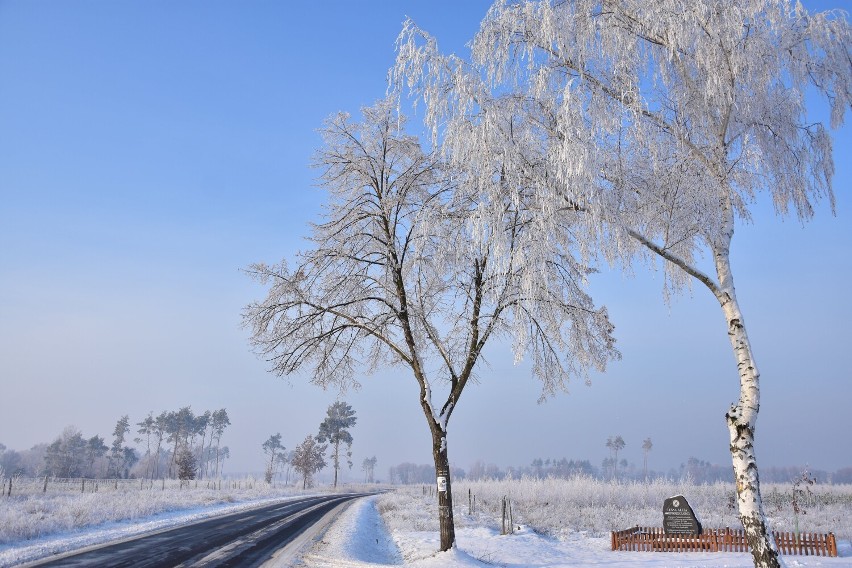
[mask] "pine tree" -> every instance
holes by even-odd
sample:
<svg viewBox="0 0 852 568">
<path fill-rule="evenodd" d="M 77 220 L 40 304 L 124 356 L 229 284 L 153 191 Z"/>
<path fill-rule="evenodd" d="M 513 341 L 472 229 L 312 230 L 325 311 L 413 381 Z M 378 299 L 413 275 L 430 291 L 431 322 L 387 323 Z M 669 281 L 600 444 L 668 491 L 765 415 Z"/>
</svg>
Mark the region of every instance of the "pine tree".
<svg viewBox="0 0 852 568">
<path fill-rule="evenodd" d="M 186 481 L 195 479 L 197 470 L 197 461 L 195 456 L 189 447 L 183 446 L 179 452 L 176 462 L 178 478 L 182 481 Z"/>
<path fill-rule="evenodd" d="M 109 477 L 116 478 L 122 477 L 125 472 L 125 438 L 130 429 L 129 419 L 129 415 L 124 415 L 118 421 L 113 432 L 114 438 L 110 449 L 109 458 Z"/>
<path fill-rule="evenodd" d="M 326 417 L 320 425 L 317 440 L 323 443 L 328 442 L 331 446 L 334 474 L 334 481 L 333 486 L 337 487 L 340 464 L 340 456 L 341 444 L 346 445 L 348 464 L 351 470 L 352 465 L 351 458 L 351 449 L 353 438 L 349 430 L 356 424 L 357 418 L 351 406 L 342 401 L 338 401 L 329 406 Z"/>
</svg>

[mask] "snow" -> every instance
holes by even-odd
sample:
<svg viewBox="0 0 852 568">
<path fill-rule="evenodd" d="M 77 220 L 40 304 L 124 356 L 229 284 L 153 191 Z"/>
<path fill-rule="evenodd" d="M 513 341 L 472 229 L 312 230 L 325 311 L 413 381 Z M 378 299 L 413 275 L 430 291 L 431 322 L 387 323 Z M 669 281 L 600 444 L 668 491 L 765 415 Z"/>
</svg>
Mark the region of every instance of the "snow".
<svg viewBox="0 0 852 568">
<path fill-rule="evenodd" d="M 457 547 L 445 553 L 437 553 L 440 535 L 433 531 L 389 531 L 377 510 L 377 496 L 360 500 L 341 515 L 315 547 L 302 558 L 305 568 L 367 568 L 381 566 L 402 565 L 417 568 L 481 568 L 493 566 L 551 568 L 602 566 L 609 568 L 626 568 L 630 567 L 657 568 L 695 567 L 700 568 L 748 568 L 752 566 L 751 554 L 745 553 L 660 553 L 611 551 L 609 538 L 593 537 L 583 532 L 575 532 L 566 538 L 557 539 L 541 535 L 522 525 L 512 535 L 500 535 L 498 530 L 484 526 L 470 526 L 456 529 Z M 785 556 L 783 560 L 788 567 L 810 568 L 815 567 L 852 566 L 852 547 L 848 541 L 843 541 L 839 558 Z"/>
<path fill-rule="evenodd" d="M 303 561 L 307 566 L 319 568 L 342 566 L 372 566 L 401 565 L 403 559 L 376 507 L 376 496 L 358 500 L 348 507 L 310 552 L 303 557 Z"/>
<path fill-rule="evenodd" d="M 87 528 L 64 531 L 33 539 L 0 545 L 0 568 L 5 568 L 86 547 L 121 540 L 146 533 L 170 528 L 222 515 L 297 498 L 297 496 L 257 499 L 237 504 L 225 504 L 210 506 L 203 506 L 160 513 L 141 519 L 104 523 Z"/>
<path fill-rule="evenodd" d="M 498 519 L 488 510 L 469 515 L 456 508 L 457 547 L 447 552 L 438 554 L 439 540 L 434 513 L 428 505 L 435 499 L 418 487 L 411 487 L 354 501 L 312 544 L 306 547 L 301 563 L 304 568 L 365 568 L 385 566 L 407 566 L 415 568 L 473 567 L 482 568 L 489 566 L 556 568 L 605 566 L 609 568 L 643 567 L 648 568 L 696 567 L 701 568 L 747 568 L 753 565 L 749 553 L 661 553 L 611 551 L 609 533 L 602 530 L 577 530 L 566 528 L 545 535 L 537 525 L 551 523 L 542 512 L 535 519 L 537 530 L 526 524 L 516 524 L 514 534 L 500 535 Z M 252 498 L 240 503 L 195 506 L 177 511 L 164 512 L 129 521 L 109 522 L 0 545 L 0 568 L 5 568 L 85 547 L 131 537 L 224 514 L 299 497 L 299 495 Z M 852 547 L 845 528 L 839 537 L 839 558 L 782 556 L 785 566 L 803 568 L 852 566 Z M 555 496 L 547 493 L 548 484 L 528 481 L 515 488 L 519 514 L 534 517 L 522 502 L 529 502 L 532 494 L 552 500 Z M 487 501 L 495 500 L 486 490 L 501 492 L 507 487 L 496 482 L 471 484 Z M 622 485 L 622 507 L 630 512 L 629 487 Z M 839 529 L 843 526 L 837 512 L 832 508 L 828 513 Z M 586 483 L 585 494 L 600 492 L 603 488 Z M 559 517 L 564 520 L 568 511 L 561 507 Z M 563 494 L 573 486 L 563 482 Z M 604 508 L 601 515 L 610 516 L 611 510 Z"/>
</svg>

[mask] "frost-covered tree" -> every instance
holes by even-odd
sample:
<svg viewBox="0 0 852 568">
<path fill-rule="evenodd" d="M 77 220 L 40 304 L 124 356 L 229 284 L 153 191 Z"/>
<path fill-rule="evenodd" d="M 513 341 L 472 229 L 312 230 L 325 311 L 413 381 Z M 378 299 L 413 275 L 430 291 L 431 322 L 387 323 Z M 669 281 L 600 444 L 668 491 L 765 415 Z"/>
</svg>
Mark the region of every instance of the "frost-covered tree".
<svg viewBox="0 0 852 568">
<path fill-rule="evenodd" d="M 96 469 L 95 464 L 98 461 L 103 461 L 102 459 L 106 454 L 109 449 L 105 442 L 104 438 L 96 435 L 87 440 L 85 452 L 86 458 L 86 475 L 90 477 L 97 477 L 103 474 L 103 465 Z"/>
<path fill-rule="evenodd" d="M 4 471 L 6 475 L 10 477 L 23 474 L 24 472 L 21 466 L 21 454 L 15 450 L 5 449 L 4 451 L 0 451 L 0 470 Z"/>
<path fill-rule="evenodd" d="M 86 454 L 86 442 L 77 428 L 69 425 L 54 442 L 47 446 L 44 456 L 45 474 L 50 476 L 64 478 L 77 477 L 81 475 L 84 469 Z"/>
<path fill-rule="evenodd" d="M 647 482 L 648 472 L 648 456 L 653 447 L 652 439 L 649 437 L 644 440 L 642 445 L 643 455 L 643 472 L 644 478 Z"/>
<path fill-rule="evenodd" d="M 195 418 L 195 428 L 196 434 L 201 434 L 201 442 L 199 446 L 197 459 L 198 465 L 198 475 L 199 479 L 202 479 L 204 474 L 205 442 L 208 428 L 211 424 L 212 420 L 212 412 L 208 410 Z"/>
<path fill-rule="evenodd" d="M 384 101 L 363 110 L 363 123 L 353 123 L 345 113 L 329 119 L 322 131 L 326 143 L 315 158 L 329 196 L 323 222 L 313 227 L 312 248 L 299 254 L 297 266 L 256 264 L 249 272 L 270 291 L 264 300 L 247 306 L 243 322 L 251 327 L 253 348 L 272 363 L 272 370 L 282 376 L 307 367 L 317 385 L 355 386 L 354 367 L 363 365 L 368 371 L 391 366 L 406 367 L 417 386 L 417 399 L 430 429 L 438 499 L 442 551 L 451 548 L 455 540 L 448 452 L 448 423 L 481 359 L 486 343 L 497 338 L 513 338 L 515 357 L 531 356 L 533 374 L 543 382 L 543 396 L 565 386 L 570 376 L 588 377 L 589 369 L 603 370 L 608 359 L 617 355 L 606 310 L 595 306 L 583 288 L 590 270 L 574 258 L 571 226 L 558 219 L 547 219 L 544 225 L 530 211 L 543 205 L 534 193 L 521 188 L 513 198 L 479 199 L 477 192 L 460 188 L 481 183 L 500 186 L 515 183 L 502 176 L 499 158 L 489 165 L 488 179 L 477 179 L 462 168 L 447 168 L 437 155 L 423 150 L 418 139 L 404 133 L 404 122 L 392 102 Z"/>
<path fill-rule="evenodd" d="M 183 445 L 179 451 L 176 461 L 177 467 L 177 477 L 182 481 L 188 481 L 196 478 L 197 468 L 197 461 L 194 453 L 188 445 Z"/>
<path fill-rule="evenodd" d="M 617 436 L 612 436 L 607 439 L 606 446 L 610 451 L 612 455 L 613 478 L 617 480 L 618 455 L 621 450 L 623 450 L 626 444 L 621 435 L 615 435 Z"/>
<path fill-rule="evenodd" d="M 285 485 L 290 485 L 290 475 L 292 468 L 292 460 L 294 455 L 294 451 L 290 450 L 282 455 L 283 463 L 286 464 L 285 481 Z"/>
<path fill-rule="evenodd" d="M 276 458 L 282 457 L 286 448 L 281 442 L 281 433 L 277 433 L 270 436 L 262 445 L 264 453 L 269 457 L 269 461 L 267 464 L 265 474 L 265 481 L 271 484 L 275 471 L 276 464 L 281 462 L 276 462 Z"/>
<path fill-rule="evenodd" d="M 169 411 L 166 415 L 166 432 L 169 440 L 172 444 L 172 451 L 169 472 L 170 478 L 174 474 L 177 466 L 177 460 L 184 449 L 191 448 L 191 441 L 198 432 L 198 423 L 195 415 L 190 406 L 182 407 L 176 411 Z"/>
<path fill-rule="evenodd" d="M 153 469 L 151 450 L 151 438 L 155 431 L 155 419 L 152 412 L 149 412 L 148 416 L 137 424 L 138 428 L 137 433 L 141 435 L 145 436 L 146 446 L 146 451 L 144 458 L 146 461 L 145 477 L 147 478 L 151 473 Z"/>
<path fill-rule="evenodd" d="M 224 469 L 224 462 L 230 458 L 230 450 L 228 446 L 221 446 L 221 448 L 217 447 L 217 458 L 216 475 L 221 476 Z"/>
<path fill-rule="evenodd" d="M 152 427 L 153 434 L 156 438 L 157 442 L 156 447 L 156 456 L 154 464 L 154 469 L 152 474 L 152 478 L 158 478 L 160 473 L 160 466 L 162 446 L 163 439 L 167 435 L 168 427 L 168 412 L 163 411 L 155 418 Z"/>
<path fill-rule="evenodd" d="M 308 435 L 304 441 L 293 451 L 291 461 L 292 467 L 303 477 L 303 489 L 313 485 L 313 475 L 323 469 L 327 464 L 324 456 L 327 449 L 327 445 L 318 443 L 314 436 Z"/>
<path fill-rule="evenodd" d="M 221 472 L 220 465 L 220 457 L 224 456 L 221 446 L 221 439 L 225 429 L 231 424 L 225 407 L 213 412 L 211 416 L 212 431 L 211 438 L 216 437 L 216 450 L 215 471 L 214 475 L 218 476 Z"/>
<path fill-rule="evenodd" d="M 127 434 L 130 430 L 129 416 L 124 414 L 117 422 L 113 434 L 113 442 L 110 448 L 109 457 L 109 468 L 108 475 L 111 477 L 121 477 L 126 473 L 127 467 L 125 459 L 127 455 L 125 451 L 125 439 Z"/>
<path fill-rule="evenodd" d="M 365 458 L 362 463 L 362 469 L 365 473 L 365 483 L 373 483 L 375 478 L 374 477 L 375 467 L 377 463 L 377 458 L 374 456 L 369 458 Z"/>
<path fill-rule="evenodd" d="M 346 446 L 348 464 L 351 470 L 352 465 L 351 458 L 351 448 L 353 439 L 349 429 L 355 425 L 357 418 L 354 411 L 350 405 L 342 401 L 338 401 L 329 406 L 326 417 L 320 425 L 317 440 L 322 443 L 330 444 L 332 463 L 334 470 L 334 482 L 332 486 L 337 487 L 340 464 L 341 443 Z"/>
<path fill-rule="evenodd" d="M 843 12 L 810 13 L 791 0 L 589 0 L 498 2 L 490 9 L 472 43 L 472 62 L 440 54 L 433 39 L 409 23 L 400 38 L 396 79 L 412 88 L 426 107 L 425 117 L 448 159 L 468 166 L 505 157 L 504 176 L 515 184 L 534 188 L 550 206 L 539 209 L 544 216 L 571 217 L 590 256 L 599 251 L 614 264 L 663 261 L 667 296 L 695 280 L 708 289 L 718 301 L 736 361 L 741 395 L 726 413 L 740 514 L 757 566 L 778 566 L 777 552 L 767 528 L 760 495 L 754 435 L 759 405 L 759 373 L 735 290 L 730 254 L 736 222 L 748 222 L 758 193 L 769 194 L 778 214 L 793 213 L 804 221 L 813 215 L 815 203 L 825 198 L 833 208 L 831 140 L 825 125 L 806 116 L 805 94 L 809 89 L 829 100 L 832 127 L 840 126 L 852 99 L 852 72 L 849 25 Z M 704 270 L 698 261 L 705 254 L 711 259 L 711 270 Z"/>
</svg>

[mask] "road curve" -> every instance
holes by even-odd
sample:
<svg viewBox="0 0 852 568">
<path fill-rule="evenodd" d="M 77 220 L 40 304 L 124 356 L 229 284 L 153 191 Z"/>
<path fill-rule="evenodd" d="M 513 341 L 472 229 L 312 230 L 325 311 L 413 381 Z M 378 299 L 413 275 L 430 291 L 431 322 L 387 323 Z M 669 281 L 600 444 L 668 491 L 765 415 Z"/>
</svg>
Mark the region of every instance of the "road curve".
<svg viewBox="0 0 852 568">
<path fill-rule="evenodd" d="M 363 494 L 345 494 L 308 497 L 214 518 L 85 550 L 27 564 L 33 567 L 117 568 L 124 567 L 142 568 L 211 567 L 256 567 L 273 558 L 275 553 L 293 541 L 334 508 Z"/>
</svg>

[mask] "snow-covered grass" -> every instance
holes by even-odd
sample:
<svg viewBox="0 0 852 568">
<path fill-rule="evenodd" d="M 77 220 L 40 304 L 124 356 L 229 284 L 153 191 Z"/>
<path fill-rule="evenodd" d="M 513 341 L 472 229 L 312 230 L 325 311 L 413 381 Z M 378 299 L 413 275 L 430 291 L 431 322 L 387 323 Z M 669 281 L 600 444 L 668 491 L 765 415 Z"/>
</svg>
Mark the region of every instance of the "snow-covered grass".
<svg viewBox="0 0 852 568">
<path fill-rule="evenodd" d="M 634 526 L 662 526 L 662 505 L 666 497 L 683 494 L 706 527 L 739 527 L 734 500 L 734 487 L 724 483 L 697 485 L 684 482 L 617 483 L 585 477 L 576 477 L 571 479 L 543 479 L 525 478 L 517 480 L 457 482 L 453 485 L 454 515 L 457 526 L 498 522 L 501 514 L 501 503 L 504 496 L 510 498 L 515 522 L 531 527 L 540 533 L 561 539 L 579 530 L 596 537 L 608 536 L 610 531 L 625 529 Z M 852 540 L 852 486 L 818 485 L 811 487 L 811 494 L 799 497 L 799 530 L 803 532 L 834 532 L 838 539 Z M 378 506 L 391 527 L 410 530 L 437 530 L 437 506 L 431 488 L 413 487 L 382 496 Z M 790 485 L 768 485 L 763 488 L 766 512 L 774 530 L 794 531 L 795 519 L 792 503 L 794 488 Z M 474 515 L 469 515 L 469 492 L 476 497 Z"/>
<path fill-rule="evenodd" d="M 705 527 L 740 527 L 735 504 L 735 489 L 730 483 L 700 484 L 664 481 L 615 483 L 586 477 L 577 477 L 570 479 L 533 479 L 474 482 L 459 482 L 453 485 L 456 517 L 468 513 L 468 490 L 477 497 L 477 508 L 496 518 L 500 513 L 501 498 L 505 496 L 511 500 L 515 520 L 533 527 L 538 531 L 558 538 L 575 531 L 586 531 L 595 536 L 606 536 L 611 531 L 625 529 L 634 526 L 662 526 L 662 505 L 666 498 L 680 494 L 685 496 Z M 839 539 L 852 540 L 852 485 L 816 485 L 810 487 L 810 492 L 798 496 L 798 506 L 803 513 L 798 514 L 798 529 L 803 532 L 834 533 Z M 795 517 L 792 502 L 794 496 L 792 484 L 767 484 L 761 487 L 765 502 L 765 511 L 774 530 L 792 532 L 795 528 Z"/>
<path fill-rule="evenodd" d="M 375 505 L 407 565 L 419 566 L 481 566 L 489 564 L 517 566 L 589 566 L 603 564 L 610 566 L 751 566 L 751 556 L 746 553 L 640 553 L 611 551 L 609 532 L 637 525 L 662 526 L 662 503 L 668 496 L 684 494 L 706 527 L 739 526 L 733 506 L 733 488 L 728 484 L 699 485 L 658 481 L 651 483 L 615 483 L 579 477 L 572 479 L 530 479 L 455 483 L 453 487 L 458 550 L 438 555 L 438 528 L 436 499 L 432 487 L 405 487 L 378 497 Z M 810 495 L 799 496 L 799 530 L 811 532 L 834 532 L 838 539 L 841 558 L 785 556 L 787 566 L 852 566 L 852 486 L 822 486 L 812 486 Z M 764 490 L 770 522 L 775 530 L 793 531 L 792 485 L 767 485 Z M 516 530 L 514 535 L 501 536 L 501 503 L 504 496 L 511 499 Z M 476 510 L 469 515 L 468 489 L 476 498 Z"/>
<path fill-rule="evenodd" d="M 457 546 L 449 552 L 438 553 L 438 530 L 434 492 L 422 487 L 406 487 L 356 503 L 332 526 L 321 541 L 302 560 L 308 568 L 362 568 L 402 564 L 417 568 L 484 568 L 493 566 L 551 568 L 574 568 L 594 566 L 660 568 L 685 567 L 712 568 L 749 568 L 753 564 L 749 553 L 660 553 L 611 551 L 608 530 L 595 528 L 608 526 L 607 516 L 615 512 L 612 503 L 622 503 L 627 515 L 648 515 L 649 524 L 661 525 L 662 500 L 674 493 L 682 493 L 703 507 L 727 507 L 727 487 L 664 483 L 642 488 L 636 484 L 620 485 L 585 479 L 569 480 L 530 480 L 499 482 L 456 483 L 454 488 Z M 785 565 L 804 568 L 852 566 L 852 545 L 846 540 L 839 542 L 840 558 L 783 556 Z M 491 503 L 499 504 L 510 488 L 516 511 L 516 531 L 509 535 L 500 535 L 500 519 Z M 815 495 L 815 503 L 844 505 L 847 518 L 852 512 L 852 487 L 822 487 L 822 497 Z M 467 487 L 481 496 L 476 501 L 487 505 L 472 515 L 468 514 Z M 589 510 L 579 516 L 557 509 L 564 506 Z M 518 519 L 519 515 L 536 519 L 533 527 Z M 726 513 L 713 512 L 708 518 L 725 518 Z M 568 526 L 569 521 L 584 523 L 573 527 Z M 596 514 L 590 510 L 602 506 Z M 528 515 L 540 507 L 541 512 Z"/>
<path fill-rule="evenodd" d="M 641 524 L 660 526 L 664 498 L 683 493 L 708 526 L 736 526 L 736 517 L 731 507 L 732 488 L 725 484 L 703 485 L 658 482 L 617 484 L 586 478 L 566 479 L 527 479 L 453 484 L 458 548 L 438 555 L 437 505 L 433 487 L 410 486 L 354 503 L 329 529 L 323 538 L 303 559 L 307 567 L 364 567 L 402 564 L 422 568 L 458 566 L 569 567 L 605 565 L 609 568 L 682 566 L 748 568 L 752 558 L 746 553 L 667 553 L 611 552 L 609 531 Z M 243 483 L 218 489 L 199 488 L 138 490 L 138 486 L 96 493 L 40 493 L 0 498 L 0 568 L 93 544 L 101 543 L 306 494 L 294 488 L 270 487 L 263 483 Z M 840 558 L 785 556 L 787 566 L 852 566 L 852 486 L 817 486 L 811 487 L 812 494 L 799 495 L 799 504 L 806 513 L 799 516 L 800 531 L 834 532 L 839 539 Z M 764 486 L 764 494 L 773 529 L 793 530 L 792 485 Z M 512 501 L 516 531 L 510 535 L 500 535 L 500 501 L 505 495 Z M 476 497 L 477 511 L 468 515 L 468 489 Z M 373 485 L 341 487 L 344 492 L 375 490 Z"/>
<path fill-rule="evenodd" d="M 327 487 L 305 491 L 294 487 L 271 486 L 250 478 L 218 484 L 215 489 L 204 483 L 181 488 L 179 483 L 154 483 L 153 487 L 141 489 L 139 482 L 103 485 L 97 493 L 81 493 L 79 482 L 69 483 L 66 490 L 60 490 L 61 484 L 49 484 L 48 491 L 24 491 L 24 480 L 13 486 L 13 495 L 0 497 L 0 568 L 58 553 L 122 538 L 295 497 L 329 491 Z M 348 486 L 344 491 L 360 491 L 359 486 Z"/>
<path fill-rule="evenodd" d="M 185 509 L 209 508 L 214 506 L 298 494 L 298 490 L 271 486 L 261 482 L 241 482 L 235 487 L 228 483 L 224 483 L 221 490 L 209 488 L 203 485 L 197 488 L 192 486 L 181 488 L 179 484 L 167 484 L 164 491 L 158 481 L 151 488 L 141 489 L 138 481 L 131 484 L 119 484 L 117 491 L 111 483 L 98 492 L 81 493 L 77 482 L 64 491 L 57 490 L 55 485 L 47 493 L 24 491 L 24 483 L 13 487 L 13 495 L 0 497 L 0 545 L 23 541 L 109 522 L 147 518 L 155 514 Z"/>
</svg>

